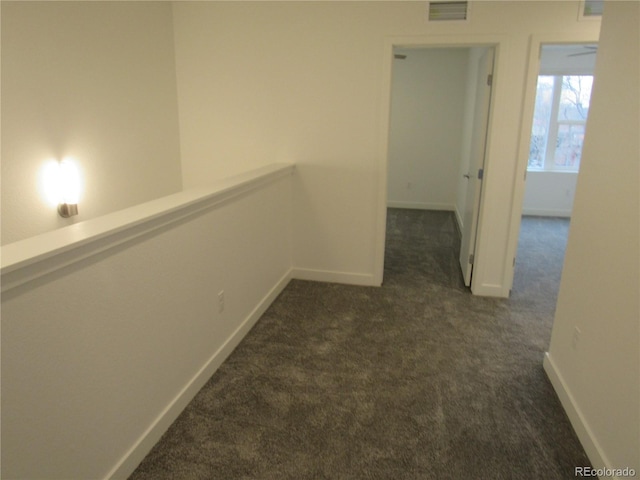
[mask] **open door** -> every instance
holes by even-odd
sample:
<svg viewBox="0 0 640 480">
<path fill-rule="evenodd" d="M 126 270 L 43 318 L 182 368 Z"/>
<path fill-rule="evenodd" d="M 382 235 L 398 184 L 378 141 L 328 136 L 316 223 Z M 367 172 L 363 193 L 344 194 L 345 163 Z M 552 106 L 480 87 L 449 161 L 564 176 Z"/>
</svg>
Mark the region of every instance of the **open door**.
<svg viewBox="0 0 640 480">
<path fill-rule="evenodd" d="M 463 215 L 463 228 L 459 261 L 462 269 L 465 285 L 470 287 L 473 267 L 479 210 L 483 177 L 491 91 L 492 77 L 494 61 L 494 48 L 489 48 L 480 59 L 478 69 L 472 134 L 469 167 L 468 172 L 463 175 L 467 180 L 467 187 L 466 198 Z"/>
</svg>

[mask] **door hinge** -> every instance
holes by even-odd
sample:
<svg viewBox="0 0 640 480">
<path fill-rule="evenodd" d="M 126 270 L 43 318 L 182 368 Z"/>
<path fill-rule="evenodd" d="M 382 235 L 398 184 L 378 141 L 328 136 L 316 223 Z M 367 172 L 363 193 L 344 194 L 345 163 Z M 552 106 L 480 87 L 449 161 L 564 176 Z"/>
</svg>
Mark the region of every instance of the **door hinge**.
<svg viewBox="0 0 640 480">
<path fill-rule="evenodd" d="M 515 267 L 516 261 L 516 257 L 513 257 L 512 267 Z"/>
<path fill-rule="evenodd" d="M 484 171 L 483 169 L 479 169 L 478 172 L 477 178 L 480 180 L 484 179 L 483 178 Z"/>
<path fill-rule="evenodd" d="M 473 264 L 474 262 L 474 254 L 470 254 L 469 257 L 469 264 Z"/>
<path fill-rule="evenodd" d="M 487 84 L 488 86 L 492 86 L 493 79 L 493 75 L 491 74 L 490 73 L 487 77 Z"/>
</svg>

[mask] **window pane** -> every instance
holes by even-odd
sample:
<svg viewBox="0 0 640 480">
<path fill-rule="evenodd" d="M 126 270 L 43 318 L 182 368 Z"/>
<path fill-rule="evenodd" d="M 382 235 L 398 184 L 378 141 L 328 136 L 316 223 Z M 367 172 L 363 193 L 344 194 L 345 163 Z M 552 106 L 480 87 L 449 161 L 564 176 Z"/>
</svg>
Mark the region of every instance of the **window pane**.
<svg viewBox="0 0 640 480">
<path fill-rule="evenodd" d="M 537 169 L 542 169 L 544 166 L 544 160 L 548 137 L 549 125 L 551 114 L 553 100 L 554 76 L 539 76 L 538 78 L 532 130 L 528 168 Z"/>
<path fill-rule="evenodd" d="M 555 153 L 554 158 L 554 166 L 559 169 L 576 170 L 579 168 L 581 154 L 584 138 L 585 126 L 578 124 L 558 124 L 558 133 Z"/>
<path fill-rule="evenodd" d="M 558 114 L 558 121 L 586 121 L 588 113 L 590 98 L 593 81 L 593 76 L 563 76 L 560 103 Z"/>
</svg>

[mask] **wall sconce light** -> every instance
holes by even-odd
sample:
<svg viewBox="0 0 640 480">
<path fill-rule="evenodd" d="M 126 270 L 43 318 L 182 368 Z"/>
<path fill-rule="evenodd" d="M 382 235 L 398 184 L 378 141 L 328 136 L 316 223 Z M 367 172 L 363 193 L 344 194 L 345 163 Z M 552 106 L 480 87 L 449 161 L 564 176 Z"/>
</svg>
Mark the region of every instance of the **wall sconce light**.
<svg viewBox="0 0 640 480">
<path fill-rule="evenodd" d="M 66 159 L 59 163 L 60 202 L 58 206 L 58 212 L 62 217 L 67 218 L 78 214 L 78 203 L 80 191 L 80 176 L 77 168 L 73 161 Z"/>
<path fill-rule="evenodd" d="M 57 205 L 57 211 L 61 217 L 67 218 L 78 214 L 78 203 L 81 187 L 81 183 L 79 171 L 75 163 L 70 159 L 65 159 L 60 162 L 53 161 L 48 163 L 45 168 L 43 177 L 46 197 L 53 203 Z"/>
</svg>

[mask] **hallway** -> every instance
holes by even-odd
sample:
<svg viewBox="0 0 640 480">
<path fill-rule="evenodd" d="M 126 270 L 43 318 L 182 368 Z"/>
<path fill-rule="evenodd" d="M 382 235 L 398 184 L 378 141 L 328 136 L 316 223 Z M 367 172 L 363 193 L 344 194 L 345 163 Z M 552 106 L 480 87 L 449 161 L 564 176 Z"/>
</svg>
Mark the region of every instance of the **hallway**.
<svg viewBox="0 0 640 480">
<path fill-rule="evenodd" d="M 542 368 L 542 357 L 548 346 L 554 310 L 548 300 L 538 305 L 542 284 L 527 282 L 537 274 L 531 271 L 543 249 L 528 249 L 518 260 L 518 279 L 510 300 L 475 297 L 463 286 L 457 262 L 458 234 L 452 212 L 389 209 L 385 277 L 383 288 L 360 287 L 293 280 L 224 364 L 217 371 L 129 479 L 381 479 L 557 479 L 574 478 L 574 467 L 590 465 Z"/>
</svg>

